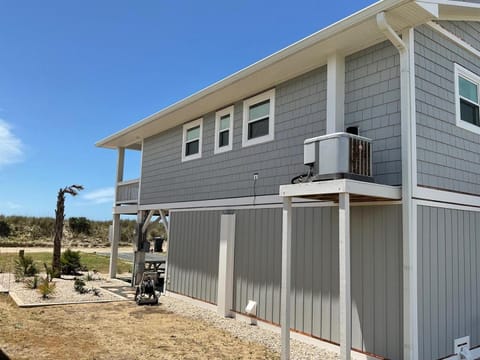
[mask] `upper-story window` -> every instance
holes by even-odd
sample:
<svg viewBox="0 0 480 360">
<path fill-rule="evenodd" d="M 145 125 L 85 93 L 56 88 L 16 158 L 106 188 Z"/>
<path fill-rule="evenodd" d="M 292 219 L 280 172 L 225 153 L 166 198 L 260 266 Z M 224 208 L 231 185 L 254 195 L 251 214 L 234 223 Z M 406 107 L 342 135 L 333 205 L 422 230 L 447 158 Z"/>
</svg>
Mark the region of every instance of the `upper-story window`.
<svg viewBox="0 0 480 360">
<path fill-rule="evenodd" d="M 232 150 L 233 132 L 233 118 L 234 110 L 233 105 L 229 107 L 224 109 L 216 112 L 215 121 L 215 141 L 214 152 L 215 154 L 227 151 Z"/>
<path fill-rule="evenodd" d="M 182 154 L 182 161 L 186 161 L 200 158 L 202 150 L 202 131 L 203 119 L 199 119 L 183 125 L 183 131 Z"/>
<path fill-rule="evenodd" d="M 480 100 L 479 95 L 480 91 L 480 77 L 455 63 L 456 110 L 456 121 L 457 125 L 463 128 L 480 134 Z"/>
<path fill-rule="evenodd" d="M 243 123 L 242 146 L 248 146 L 270 141 L 274 139 L 274 127 L 275 89 L 273 89 L 248 99 L 244 101 L 243 116 Z"/>
</svg>

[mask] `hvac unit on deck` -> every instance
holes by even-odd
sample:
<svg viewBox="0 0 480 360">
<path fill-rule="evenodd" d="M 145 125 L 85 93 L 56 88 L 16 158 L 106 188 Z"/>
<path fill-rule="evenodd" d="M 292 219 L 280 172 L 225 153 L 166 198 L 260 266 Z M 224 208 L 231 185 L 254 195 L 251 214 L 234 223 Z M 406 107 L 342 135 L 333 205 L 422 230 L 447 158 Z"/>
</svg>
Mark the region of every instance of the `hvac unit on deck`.
<svg viewBox="0 0 480 360">
<path fill-rule="evenodd" d="M 372 152 L 371 139 L 348 133 L 339 132 L 308 139 L 304 141 L 304 164 L 312 168 L 310 181 L 314 181 L 345 178 L 354 179 L 364 181 L 373 181 L 372 174 Z"/>
</svg>

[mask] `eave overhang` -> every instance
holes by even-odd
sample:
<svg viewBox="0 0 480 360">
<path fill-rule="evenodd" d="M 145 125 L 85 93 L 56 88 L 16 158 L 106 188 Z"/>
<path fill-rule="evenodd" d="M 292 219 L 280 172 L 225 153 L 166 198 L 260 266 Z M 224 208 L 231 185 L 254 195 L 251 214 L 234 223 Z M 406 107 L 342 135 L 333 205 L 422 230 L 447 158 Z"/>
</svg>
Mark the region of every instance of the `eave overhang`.
<svg viewBox="0 0 480 360">
<path fill-rule="evenodd" d="M 333 53 L 340 53 L 346 56 L 386 40 L 384 34 L 377 28 L 376 15 L 381 12 L 385 12 L 390 25 L 399 34 L 403 30 L 447 15 L 451 18 L 454 14 L 480 10 L 480 5 L 446 0 L 440 1 L 384 0 L 376 3 L 267 57 L 188 97 L 96 143 L 97 147 L 114 148 L 123 147 L 133 149 L 140 149 L 142 140 L 176 126 L 229 105 L 319 67 L 326 65 L 328 56 Z"/>
</svg>

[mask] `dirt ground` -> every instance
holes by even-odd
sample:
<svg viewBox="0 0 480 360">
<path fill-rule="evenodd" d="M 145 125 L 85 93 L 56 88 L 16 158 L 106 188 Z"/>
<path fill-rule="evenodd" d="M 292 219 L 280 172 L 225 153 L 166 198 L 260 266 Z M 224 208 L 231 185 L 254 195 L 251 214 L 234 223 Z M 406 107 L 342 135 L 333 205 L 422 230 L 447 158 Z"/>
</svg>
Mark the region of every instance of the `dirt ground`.
<svg viewBox="0 0 480 360">
<path fill-rule="evenodd" d="M 167 312 L 160 306 L 149 306 L 139 307 L 132 302 L 57 306 L 30 308 L 18 308 L 6 294 L 0 296 L 0 348 L 12 359 L 112 359 L 126 360 L 157 359 L 278 359 L 278 355 L 259 345 L 242 341 L 230 334 L 214 328 L 203 322 Z"/>
</svg>

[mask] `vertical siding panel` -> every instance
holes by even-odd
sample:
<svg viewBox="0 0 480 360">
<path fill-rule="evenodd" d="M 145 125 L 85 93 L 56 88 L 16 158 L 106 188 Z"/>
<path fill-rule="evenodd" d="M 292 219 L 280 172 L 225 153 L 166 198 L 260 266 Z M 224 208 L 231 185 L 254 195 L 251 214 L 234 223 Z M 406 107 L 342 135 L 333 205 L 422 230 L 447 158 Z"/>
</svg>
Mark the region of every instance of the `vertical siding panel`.
<svg viewBox="0 0 480 360">
<path fill-rule="evenodd" d="M 318 220 L 322 222 L 322 234 L 321 238 L 322 244 L 322 249 L 321 266 L 322 268 L 321 275 L 321 338 L 330 339 L 331 337 L 332 305 L 331 306 L 332 298 L 332 263 L 333 249 L 332 251 L 333 236 L 332 232 L 333 222 L 332 212 L 335 207 L 322 209 L 325 216 L 322 216 L 319 209 L 318 214 L 323 218 Z"/>
<path fill-rule="evenodd" d="M 453 267 L 453 242 L 454 236 L 453 231 L 452 210 L 446 208 L 445 213 L 445 223 L 446 245 L 446 260 L 445 258 L 446 266 L 446 303 L 447 309 L 446 313 L 447 323 L 446 331 L 447 335 L 446 340 L 447 341 L 454 338 L 455 317 L 454 312 L 453 302 L 454 288 L 454 280 L 453 276 L 454 272 Z"/>
<path fill-rule="evenodd" d="M 422 249 L 423 257 L 423 282 L 424 296 L 423 300 L 424 334 L 423 332 L 424 340 L 424 357 L 430 359 L 431 357 L 431 330 L 430 326 L 431 322 L 431 296 L 429 287 L 430 285 L 430 238 L 430 230 L 431 222 L 429 208 L 425 207 L 423 209 L 424 222 L 423 233 L 423 251 Z"/>
<path fill-rule="evenodd" d="M 386 264 L 385 233 L 384 229 L 385 225 L 385 209 L 377 207 L 367 207 L 366 216 L 374 218 L 373 250 L 374 275 L 374 292 L 375 296 L 373 300 L 375 312 L 374 316 L 375 320 L 374 325 L 374 345 L 375 343 L 374 352 L 380 354 L 386 354 L 386 339 L 385 335 L 387 330 L 386 321 L 387 317 L 386 306 L 386 273 L 387 269 Z"/>
<path fill-rule="evenodd" d="M 273 322 L 280 323 L 280 309 L 281 275 L 281 243 L 282 221 L 282 209 L 274 209 L 274 217 L 275 249 L 274 254 L 275 252 L 274 262 L 275 266 L 274 289 L 274 295 L 273 299 L 274 303 L 273 312 Z"/>
<path fill-rule="evenodd" d="M 304 327 L 304 332 L 312 335 L 313 300 L 312 302 L 313 282 L 313 256 L 314 258 L 313 249 L 313 229 L 314 225 L 312 208 L 306 208 L 304 214 L 305 238 L 304 260 L 305 278 L 304 282 L 305 286 L 304 295 L 304 317 L 303 321 Z"/>
<path fill-rule="evenodd" d="M 305 229 L 304 218 L 305 208 L 296 208 L 295 211 L 296 214 L 295 219 L 295 235 L 294 244 L 296 256 L 295 268 L 295 283 L 294 287 L 295 291 L 295 308 L 294 312 L 295 320 L 294 324 L 296 329 L 304 332 L 303 315 L 303 307 L 304 285 L 304 265 Z"/>
<path fill-rule="evenodd" d="M 249 223 L 248 225 L 249 218 L 249 214 L 251 210 L 243 210 L 242 213 L 243 226 L 242 233 L 242 244 L 241 244 L 244 257 L 242 258 L 241 265 L 242 272 L 240 300 L 237 306 L 237 311 L 242 312 L 246 304 L 246 300 L 248 296 L 248 269 L 249 255 L 248 251 L 249 247 Z"/>
<path fill-rule="evenodd" d="M 453 338 L 457 338 L 459 336 L 461 324 L 460 318 L 460 314 L 459 303 L 460 305 L 459 293 L 460 289 L 459 284 L 459 264 L 458 260 L 459 252 L 459 239 L 458 220 L 458 216 L 454 210 L 451 211 L 452 217 L 452 235 L 451 239 L 452 243 L 452 260 L 453 268 L 452 266 L 453 278 L 453 295 L 452 300 L 454 325 L 453 329 L 454 331 Z"/>
<path fill-rule="evenodd" d="M 331 340 L 335 342 L 339 342 L 339 241 L 338 243 L 339 235 L 339 230 L 338 207 L 334 207 L 331 209 L 332 213 L 332 222 L 331 226 L 333 226 L 332 233 L 332 241 L 333 245 L 332 250 L 332 268 L 331 266 L 332 281 L 331 285 L 332 291 L 332 297 L 331 310 L 332 314 L 331 321 Z"/>
<path fill-rule="evenodd" d="M 362 227 L 361 214 L 361 208 L 357 207 L 352 207 L 351 216 L 351 269 L 352 267 L 351 275 L 352 311 L 352 347 L 358 349 L 365 351 L 363 344 L 362 333 L 363 319 L 363 315 L 362 311 L 363 307 L 363 294 L 362 280 L 363 276 L 362 267 L 363 258 L 362 257 L 362 242 L 361 231 Z"/>
<path fill-rule="evenodd" d="M 313 274 L 312 278 L 313 282 L 312 295 L 312 306 L 313 310 L 312 319 L 312 334 L 317 337 L 321 337 L 321 329 L 322 295 L 321 290 L 322 282 L 321 284 L 322 276 L 322 244 L 325 240 L 322 236 L 322 220 L 321 216 L 327 211 L 317 208 L 312 208 L 311 211 L 312 215 L 313 233 L 312 232 L 313 240 L 312 248 L 313 262 Z"/>
<path fill-rule="evenodd" d="M 172 225 L 174 221 L 174 214 L 172 211 L 170 214 L 170 236 L 168 240 L 168 255 L 169 259 L 168 266 L 168 278 L 165 278 L 164 286 L 167 291 L 173 290 L 173 284 L 175 284 L 176 262 L 171 262 L 170 259 L 176 259 L 175 249 L 176 243 L 171 240 L 176 238 L 173 232 L 173 227 Z"/>
<path fill-rule="evenodd" d="M 259 296 L 258 294 L 260 308 L 259 309 L 259 316 L 264 319 L 266 318 L 266 292 L 267 270 L 268 255 L 267 254 L 268 249 L 267 248 L 270 241 L 271 233 L 270 229 L 270 225 L 268 222 L 268 210 L 263 210 L 258 218 L 260 219 L 260 230 L 259 228 L 260 236 L 258 242 L 259 249 L 258 253 L 260 254 L 258 261 L 259 268 L 259 272 L 257 276 L 259 277 Z"/>
<path fill-rule="evenodd" d="M 438 345 L 438 339 L 439 335 L 438 326 L 439 311 L 438 298 L 439 294 L 438 289 L 438 225 L 439 227 L 438 218 L 438 208 L 431 208 L 430 211 L 431 216 L 430 229 L 430 256 L 431 260 L 430 267 L 430 285 L 431 307 L 430 305 L 431 313 L 430 321 L 431 337 L 431 353 L 433 358 L 439 358 Z"/>
<path fill-rule="evenodd" d="M 457 215 L 458 223 L 458 274 L 459 283 L 458 302 L 459 314 L 460 312 L 459 321 L 459 334 L 465 334 L 466 329 L 465 302 L 465 267 L 464 263 L 465 245 L 463 214 L 463 211 L 456 211 Z"/>
<path fill-rule="evenodd" d="M 273 322 L 273 294 L 274 270 L 273 262 L 275 247 L 275 237 L 274 226 L 273 209 L 267 209 L 267 222 L 269 230 L 269 234 L 266 252 L 266 282 L 265 305 L 265 318 Z"/>
<path fill-rule="evenodd" d="M 471 275 L 471 288 L 472 288 L 470 301 L 471 303 L 472 319 L 479 319 L 480 317 L 477 307 L 479 297 L 477 297 L 478 291 L 478 286 L 477 282 L 479 278 L 477 275 L 477 260 L 476 256 L 477 246 L 477 239 L 480 239 L 476 237 L 475 225 L 476 223 L 476 215 L 473 211 L 470 215 L 470 221 L 469 225 L 471 246 L 470 253 Z M 474 320 L 471 327 L 472 329 L 471 333 L 472 333 L 471 343 L 474 345 L 479 345 L 479 334 L 478 332 L 480 324 Z"/>
<path fill-rule="evenodd" d="M 252 280 L 253 280 L 254 276 L 254 262 L 253 255 L 254 257 L 255 236 L 254 232 L 256 228 L 255 214 L 255 210 L 250 210 L 248 213 L 249 217 L 248 237 L 247 239 L 248 243 L 247 257 L 248 261 L 247 269 L 247 289 L 246 298 L 244 304 L 242 304 L 242 311 L 247 304 L 250 299 L 253 299 L 253 295 L 254 291 L 253 288 L 254 284 Z"/>
<path fill-rule="evenodd" d="M 471 316 L 472 316 L 471 307 L 471 286 L 472 286 L 470 278 L 470 245 L 471 241 L 470 236 L 470 230 L 469 221 L 470 217 L 468 212 L 462 211 L 463 220 L 464 236 L 464 252 L 463 257 L 464 261 L 465 281 L 465 291 L 464 295 L 465 303 L 465 315 L 466 319 L 465 326 L 465 333 L 472 335 Z"/>
<path fill-rule="evenodd" d="M 423 206 L 418 206 L 417 211 L 417 262 L 418 276 L 417 280 L 418 301 L 417 307 L 418 315 L 418 337 L 419 357 L 422 358 L 424 354 L 424 325 L 423 296 L 423 245 L 424 239 L 423 234 L 423 230 L 425 222 L 423 214 Z"/>
<path fill-rule="evenodd" d="M 190 261 L 189 265 L 191 269 L 190 286 L 191 292 L 191 296 L 198 299 L 209 299 L 209 296 L 202 296 L 201 291 L 201 284 L 200 284 L 202 275 L 205 274 L 205 260 L 209 260 L 205 256 L 208 249 L 208 238 L 199 235 L 208 228 L 209 223 L 205 223 L 205 218 L 206 212 L 201 211 L 195 213 L 195 229 L 192 233 L 198 235 L 193 237 L 192 241 L 191 241 L 189 250 L 190 256 Z"/>
<path fill-rule="evenodd" d="M 446 331 L 447 327 L 447 315 L 446 296 L 447 298 L 446 289 L 447 289 L 446 284 L 447 280 L 446 271 L 446 256 L 447 258 L 445 237 L 446 231 L 445 220 L 445 210 L 439 207 L 437 216 L 438 236 L 438 309 L 438 348 L 441 354 L 447 353 L 447 335 Z"/>
<path fill-rule="evenodd" d="M 476 286 L 476 302 L 475 300 L 477 319 L 480 319 L 480 301 L 477 300 L 480 299 L 480 286 L 479 282 L 480 278 L 480 266 L 478 263 L 478 259 L 480 259 L 480 243 L 479 245 L 480 237 L 480 213 L 476 212 L 474 216 L 475 216 L 475 222 L 474 220 L 475 226 L 474 230 L 475 232 L 475 257 L 476 271 L 475 276 L 477 288 Z M 477 335 L 475 341 L 472 343 L 475 345 L 480 345 L 480 324 L 478 320 L 476 325 L 477 331 Z"/>
<path fill-rule="evenodd" d="M 363 340 L 367 348 L 375 348 L 375 344 L 374 340 L 375 336 L 374 330 L 375 318 L 375 305 L 373 300 L 375 292 L 374 283 L 374 277 L 375 265 L 373 259 L 374 252 L 373 241 L 373 232 L 374 226 L 373 217 L 366 215 L 363 210 L 361 214 L 362 222 L 362 255 L 364 260 L 363 263 L 363 287 L 366 298 L 363 303 L 363 311 L 365 324 L 363 327 Z"/>
</svg>

